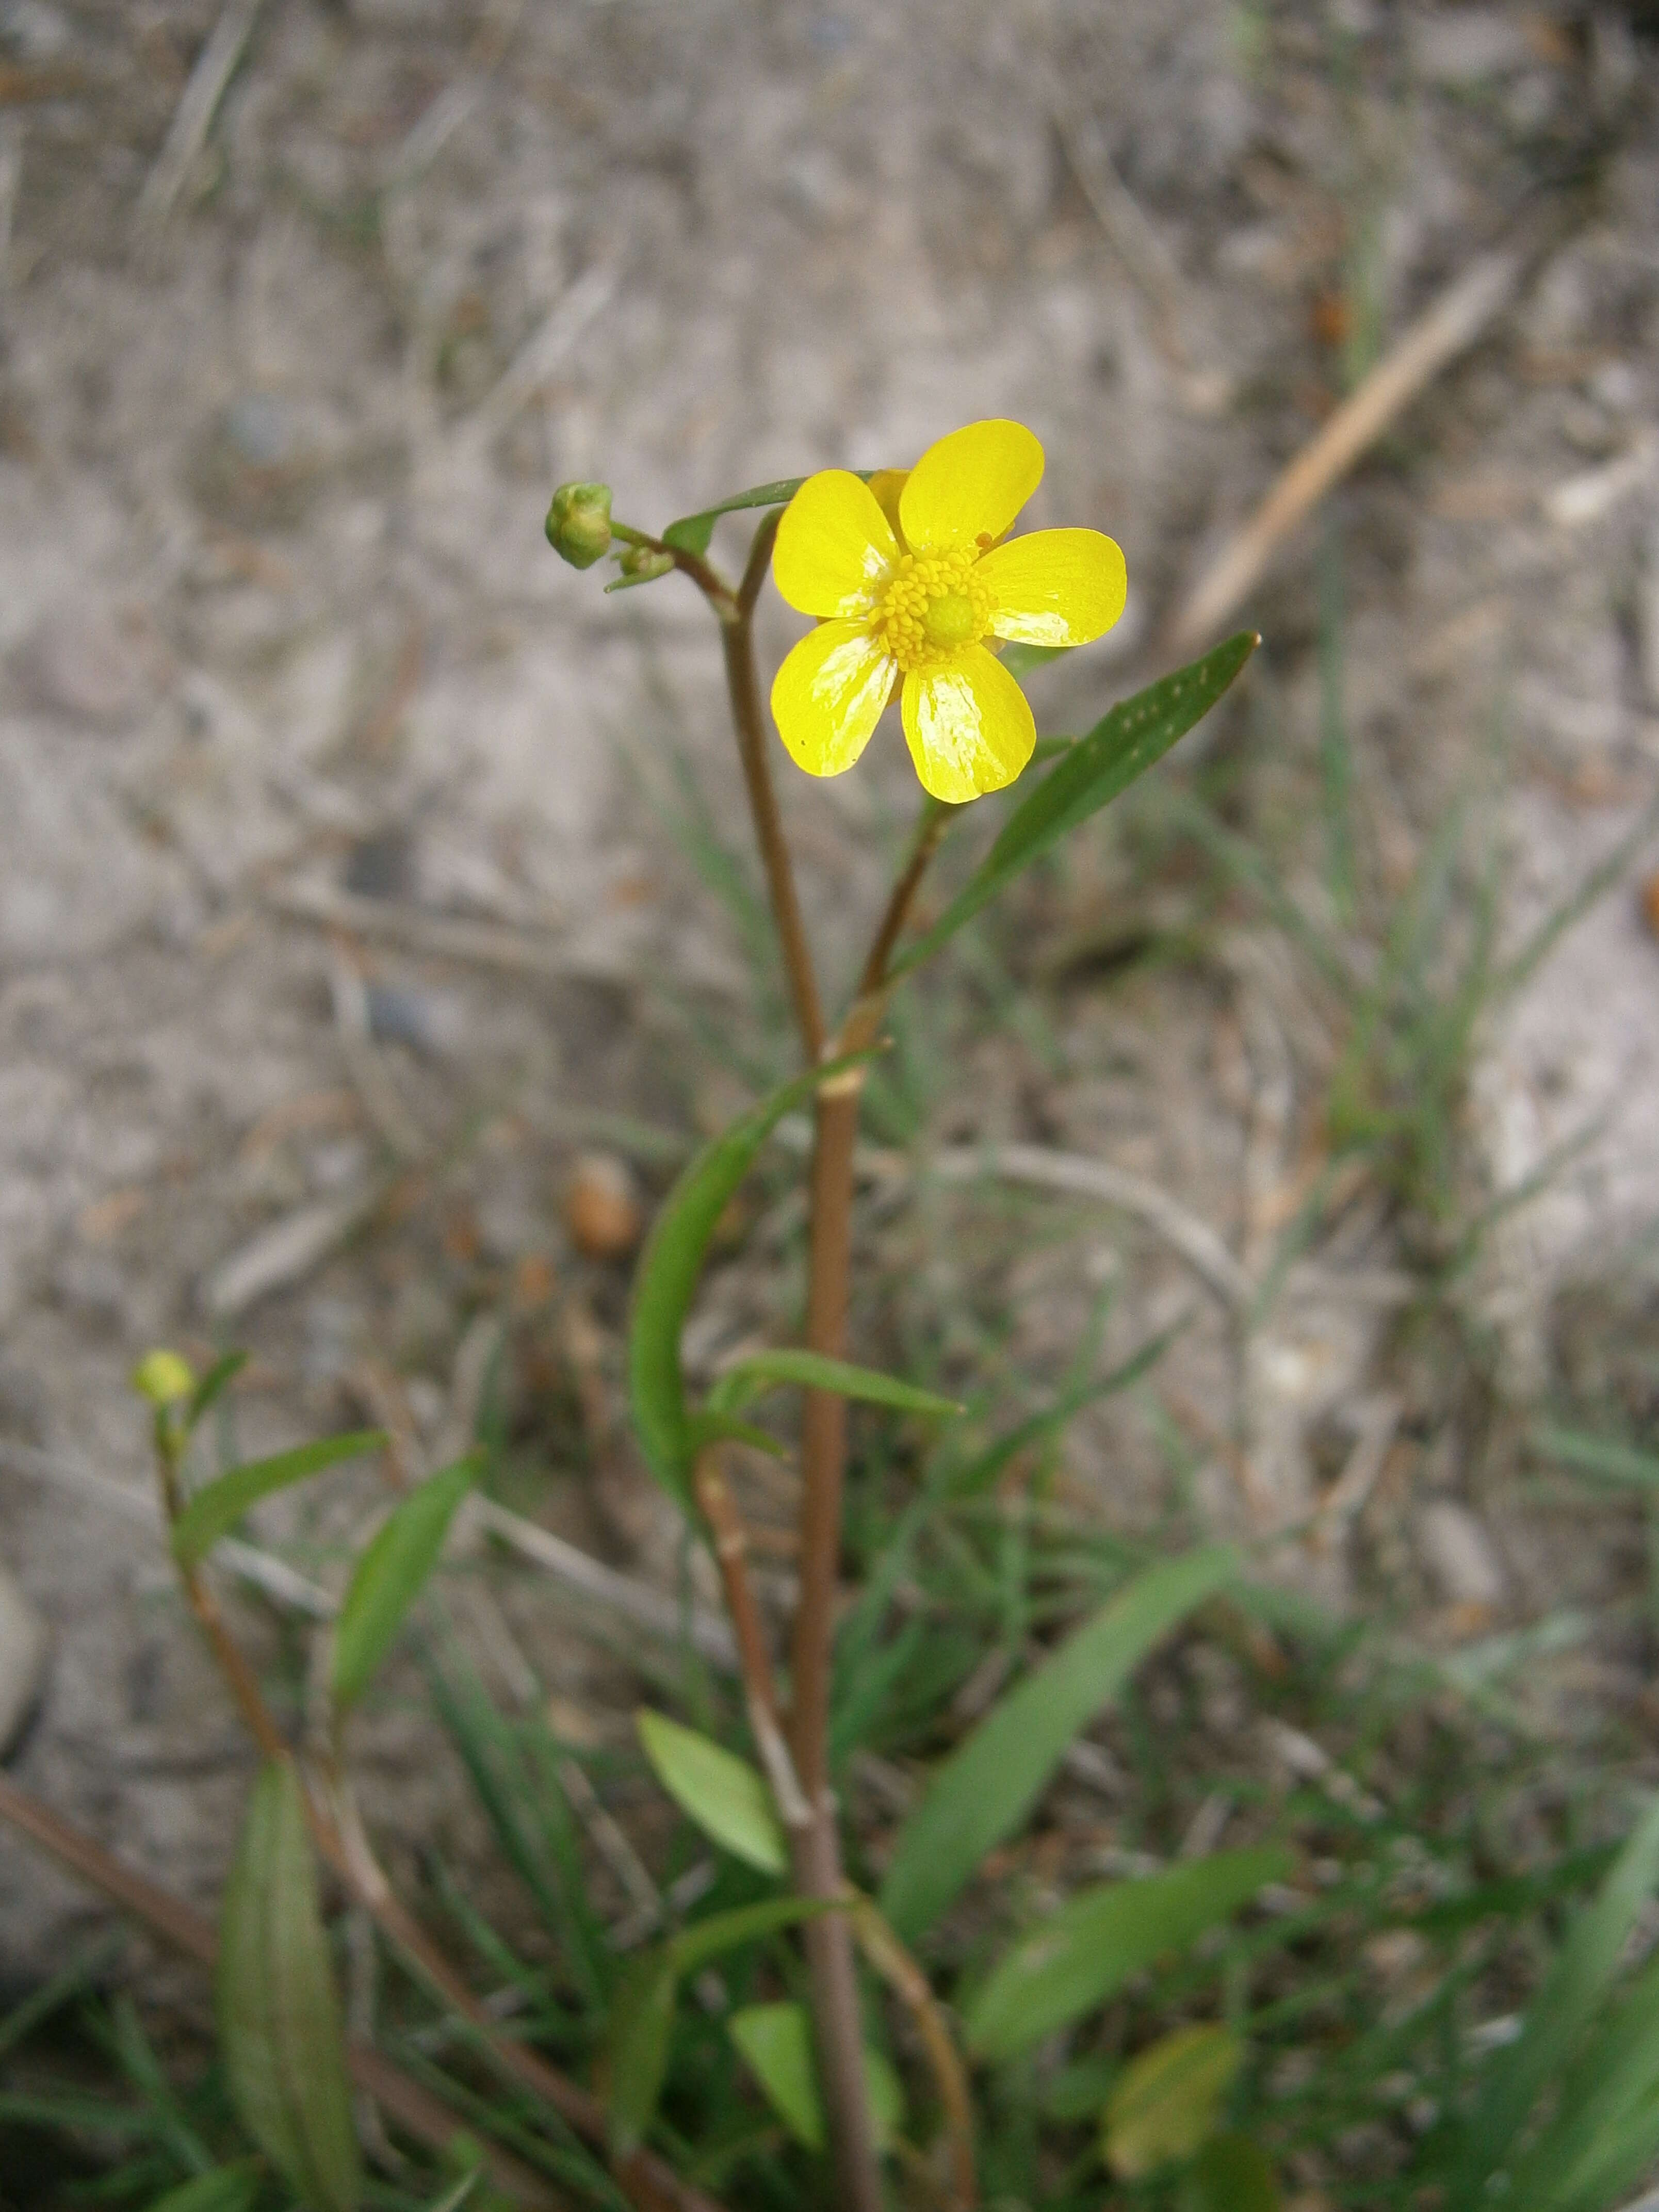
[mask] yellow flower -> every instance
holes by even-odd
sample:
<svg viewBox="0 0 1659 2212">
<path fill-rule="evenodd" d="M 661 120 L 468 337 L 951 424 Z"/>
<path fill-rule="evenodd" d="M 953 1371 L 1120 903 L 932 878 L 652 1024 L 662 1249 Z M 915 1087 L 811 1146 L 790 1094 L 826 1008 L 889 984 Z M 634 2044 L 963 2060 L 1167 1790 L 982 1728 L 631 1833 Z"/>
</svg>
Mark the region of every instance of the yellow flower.
<svg viewBox="0 0 1659 2212">
<path fill-rule="evenodd" d="M 1101 635 L 1121 614 L 1127 589 L 1124 556 L 1113 540 L 1089 529 L 1052 530 L 1001 543 L 1043 475 L 1043 448 L 1030 430 L 1007 420 L 971 424 L 938 441 L 910 471 L 883 471 L 866 483 L 848 471 L 824 471 L 807 479 L 793 498 L 779 526 L 773 574 L 785 601 L 820 623 L 784 659 L 771 692 L 772 710 L 785 745 L 799 767 L 817 776 L 841 774 L 858 759 L 901 676 L 903 729 L 922 785 L 934 798 L 958 804 L 1011 783 L 1030 760 L 1036 732 L 1025 695 L 983 641 L 988 638 L 1052 647 L 1083 646 Z"/>
</svg>

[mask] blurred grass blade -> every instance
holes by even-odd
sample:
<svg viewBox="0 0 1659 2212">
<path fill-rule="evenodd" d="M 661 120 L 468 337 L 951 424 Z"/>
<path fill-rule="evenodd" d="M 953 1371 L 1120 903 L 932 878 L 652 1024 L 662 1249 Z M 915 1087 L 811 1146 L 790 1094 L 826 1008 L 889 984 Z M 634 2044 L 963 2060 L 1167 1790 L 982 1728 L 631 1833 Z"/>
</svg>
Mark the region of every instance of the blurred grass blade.
<svg viewBox="0 0 1659 2212">
<path fill-rule="evenodd" d="M 1212 2024 L 1184 2027 L 1166 2035 L 1133 2059 L 1109 2096 L 1102 2120 L 1102 2152 L 1113 2172 L 1121 2179 L 1133 2180 L 1172 2160 L 1193 2157 L 1215 2130 L 1221 2104 L 1243 2058 L 1243 2048 L 1228 2027 Z"/>
<path fill-rule="evenodd" d="M 281 1489 L 288 1487 L 331 1467 L 382 1449 L 386 1441 L 384 1431 L 374 1430 L 342 1434 L 237 1467 L 204 1486 L 190 1499 L 172 1528 L 172 1542 L 175 1558 L 187 1570 L 198 1565 L 216 1541 L 232 1529 L 255 1503 Z"/>
<path fill-rule="evenodd" d="M 629 1371 L 630 1401 L 637 1437 L 653 1474 L 683 1504 L 686 1503 L 693 1437 L 680 1364 L 679 1345 L 714 1228 L 767 1137 L 786 1114 L 807 1103 L 825 1078 L 871 1055 L 860 1054 L 811 1071 L 775 1092 L 697 1155 L 677 1180 L 648 1237 L 635 1279 L 629 1328 Z"/>
<path fill-rule="evenodd" d="M 883 1913 L 905 1941 L 914 1940 L 951 1903 L 986 1853 L 1021 1825 L 1075 1735 L 1112 1699 L 1142 1659 L 1181 1619 L 1236 1575 L 1239 1562 L 1231 1547 L 1200 1549 L 1146 1570 L 1072 1635 L 1038 1669 L 1006 1694 L 940 1768 L 923 1801 L 902 1826 L 879 1898 Z"/>
<path fill-rule="evenodd" d="M 1613 1441 L 1544 1425 L 1533 1430 L 1528 1442 L 1537 1454 L 1610 1482 L 1642 1488 L 1659 1488 L 1659 1455 Z"/>
<path fill-rule="evenodd" d="M 728 2025 L 732 2038 L 780 2118 L 805 2148 L 819 2153 L 825 2146 L 825 2127 L 817 2087 L 809 2020 L 803 2006 L 781 2002 L 750 2007 L 733 2014 Z M 885 2149 L 900 2131 L 903 2118 L 903 2094 L 892 2069 L 882 2055 L 865 2046 L 863 2058 L 872 2125 L 878 2149 Z"/>
<path fill-rule="evenodd" d="M 1467 2124 L 1459 2174 L 1462 2194 L 1473 2203 L 1484 2195 L 1490 2177 L 1498 2172 L 1541 2090 L 1559 2081 L 1591 2017 L 1605 1999 L 1618 1973 L 1626 1942 L 1659 1878 L 1659 1798 L 1650 1803 L 1593 1901 L 1573 1925 L 1528 2011 L 1522 2037 L 1495 2057 Z"/>
<path fill-rule="evenodd" d="M 221 2049 L 233 2100 L 248 2130 L 310 2212 L 356 2212 L 362 2185 L 345 2066 L 342 2024 L 319 1906 L 316 1877 L 300 1780 L 290 1759 L 270 1761 L 258 1775 L 222 1906 L 215 1999 Z"/>
<path fill-rule="evenodd" d="M 227 1352 L 213 1364 L 198 1383 L 186 1408 L 185 1425 L 187 1429 L 193 1429 L 246 1364 L 250 1355 L 245 1351 L 238 1350 Z"/>
<path fill-rule="evenodd" d="M 1582 2206 L 1600 2209 L 1638 2179 L 1659 2147 L 1659 1964 L 1650 1960 L 1619 2005 L 1611 2021 L 1574 2062 L 1561 2082 L 1556 2117 L 1528 2146 L 1507 2203 L 1519 2212 L 1566 2212 Z"/>
<path fill-rule="evenodd" d="M 1267 1845 L 1224 1853 L 1141 1879 L 1117 1882 L 1076 1895 L 1008 1951 L 967 2012 L 969 2045 L 979 2056 L 1002 2062 L 1105 2002 L 1131 1978 L 1166 1954 L 1183 1948 L 1206 1928 L 1229 1917 L 1268 1882 L 1284 1879 L 1293 1865 L 1290 1853 L 1279 1846 Z"/>
<path fill-rule="evenodd" d="M 639 2147 L 654 2113 L 666 2070 L 678 1978 L 668 1951 L 658 1948 L 636 1960 L 624 1978 L 613 2009 L 607 2045 L 608 2093 L 607 2118 L 611 2146 L 615 2155 L 624 2158 Z"/>
<path fill-rule="evenodd" d="M 1213 2136 L 1200 2149 L 1185 2178 L 1180 2197 L 1181 2212 L 1279 2212 L 1281 2198 L 1273 2164 L 1255 2138 L 1239 2132 Z"/>
<path fill-rule="evenodd" d="M 264 2161 L 252 2157 L 199 2174 L 153 2202 L 147 2212 L 248 2212 L 260 2191 Z"/>
<path fill-rule="evenodd" d="M 958 1402 L 925 1390 L 890 1376 L 805 1350 L 785 1348 L 761 1352 L 745 1358 L 722 1375 L 707 1396 L 710 1412 L 729 1415 L 772 1389 L 787 1384 L 835 1392 L 842 1396 L 909 1413 L 939 1417 L 955 1416 L 963 1410 Z"/>
<path fill-rule="evenodd" d="M 481 1472 L 482 1456 L 474 1452 L 424 1480 L 401 1500 L 364 1550 L 349 1584 L 336 1626 L 331 1668 L 331 1691 L 337 1706 L 343 1710 L 360 1697 L 393 1643 L 406 1614 L 437 1561 L 453 1514 Z"/>
<path fill-rule="evenodd" d="M 1018 805 L 985 860 L 939 920 L 895 961 L 890 972 L 896 979 L 918 966 L 1047 849 L 1118 795 L 1156 762 L 1214 706 L 1233 682 L 1260 641 L 1255 632 L 1241 632 L 1200 659 L 1120 703 L 1074 745 Z"/>
<path fill-rule="evenodd" d="M 459 2212 L 485 2178 L 485 2168 L 480 2164 L 460 2177 L 457 2182 L 426 2208 L 426 2212 Z"/>
<path fill-rule="evenodd" d="M 775 1898 L 714 1914 L 691 1925 L 671 1939 L 667 1948 L 677 1972 L 683 1976 L 695 1972 L 718 1955 L 839 1908 L 836 1899 L 790 1897 Z"/>
<path fill-rule="evenodd" d="M 636 1727 L 645 1753 L 662 1785 L 688 1814 L 715 1842 L 763 1872 L 781 1875 L 787 1866 L 787 1848 L 768 1785 L 757 1770 L 704 1735 L 643 1708 L 636 1715 Z"/>
</svg>

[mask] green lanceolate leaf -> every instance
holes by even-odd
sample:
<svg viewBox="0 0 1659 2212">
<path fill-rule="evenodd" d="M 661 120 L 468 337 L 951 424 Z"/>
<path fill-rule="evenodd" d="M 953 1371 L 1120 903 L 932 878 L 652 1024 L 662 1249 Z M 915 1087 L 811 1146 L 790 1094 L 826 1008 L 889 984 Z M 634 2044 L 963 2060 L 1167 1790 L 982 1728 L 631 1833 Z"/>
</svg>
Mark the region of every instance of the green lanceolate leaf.
<svg viewBox="0 0 1659 2212">
<path fill-rule="evenodd" d="M 248 2130 L 310 2212 L 356 2212 L 362 2183 L 345 2068 L 342 2024 L 323 1927 L 301 1784 L 290 1760 L 269 1762 L 257 1778 L 222 1906 L 215 1999 L 221 2049 L 234 2103 Z"/>
<path fill-rule="evenodd" d="M 1471 2203 L 1483 2197 L 1488 2178 L 1498 2171 L 1542 2089 L 1559 2080 L 1577 2042 L 1615 1982 L 1630 1933 L 1659 1881 L 1659 1799 L 1648 1808 L 1590 1905 L 1574 1923 L 1528 2012 L 1522 2037 L 1495 2057 L 1468 2122 L 1458 2185 Z"/>
<path fill-rule="evenodd" d="M 647 1241 L 635 1279 L 630 1320 L 629 1359 L 630 1401 L 638 1439 L 653 1475 L 679 1502 L 685 1504 L 694 1440 L 680 1366 L 679 1343 L 715 1224 L 769 1134 L 787 1113 L 805 1103 L 826 1077 L 857 1064 L 863 1054 L 811 1071 L 775 1092 L 697 1155 L 678 1178 Z"/>
<path fill-rule="evenodd" d="M 1005 1954 L 968 2012 L 969 2042 L 976 2052 L 996 2062 L 1006 2059 L 1104 2002 L 1130 1978 L 1164 1954 L 1183 1948 L 1207 1928 L 1228 1917 L 1269 1881 L 1283 1879 L 1292 1865 L 1288 1851 L 1265 1845 L 1218 1855 L 1142 1879 L 1117 1882 L 1078 1894 Z"/>
<path fill-rule="evenodd" d="M 732 2016 L 728 2031 L 779 2118 L 805 2148 L 822 2152 L 826 2139 L 807 2014 L 799 2004 L 781 2002 L 746 2008 Z M 902 2091 L 885 2057 L 866 2046 L 862 2054 L 872 2119 L 878 2148 L 884 2149 L 899 2132 L 903 2118 Z"/>
<path fill-rule="evenodd" d="M 635 1719 L 641 1744 L 659 1780 L 690 1817 L 719 1844 L 765 1873 L 781 1874 L 788 1863 L 786 1844 L 767 1784 L 753 1767 L 705 1735 L 643 1708 Z"/>
<path fill-rule="evenodd" d="M 642 2139 L 654 2115 L 667 2066 L 678 1984 L 723 1954 L 836 1908 L 836 1899 L 784 1897 L 710 1916 L 635 1960 L 625 1976 L 613 2010 L 606 2048 L 607 2122 L 612 2148 L 619 2155 L 627 2155 Z"/>
<path fill-rule="evenodd" d="M 1251 2136 L 1231 2132 L 1212 2136 L 1200 2150 L 1184 2180 L 1181 2196 L 1181 2212 L 1279 2212 L 1281 2198 L 1274 2169 L 1264 2149 Z"/>
<path fill-rule="evenodd" d="M 1193 2157 L 1215 2131 L 1222 2102 L 1243 2058 L 1243 2048 L 1230 2030 L 1220 2025 L 1200 2025 L 1177 2029 L 1139 2055 L 1114 2087 L 1103 2115 L 1102 2143 L 1107 2163 L 1121 2179 L 1135 2179 L 1172 2160 Z"/>
<path fill-rule="evenodd" d="M 1042 1665 L 1005 1696 L 939 1769 L 924 1799 L 904 1822 L 879 1896 L 882 1911 L 903 1940 L 914 1940 L 951 1903 L 986 1853 L 1018 1827 L 1054 1771 L 1070 1741 L 1116 1694 L 1135 1668 L 1176 1622 L 1237 1574 L 1238 1560 L 1230 1547 L 1204 1548 L 1147 1569 L 1070 1636 Z"/>
<path fill-rule="evenodd" d="M 726 1911 L 695 1923 L 673 1937 L 666 1947 L 678 1974 L 683 1977 L 696 1972 L 718 1955 L 840 1908 L 836 1899 L 786 1896 Z"/>
<path fill-rule="evenodd" d="M 247 1362 L 249 1355 L 245 1350 L 227 1352 L 213 1364 L 197 1385 L 186 1410 L 185 1423 L 187 1429 L 193 1429 Z"/>
<path fill-rule="evenodd" d="M 1659 1455 L 1608 1439 L 1546 1425 L 1534 1430 L 1529 1440 L 1535 1452 L 1608 1482 L 1643 1489 L 1659 1489 Z"/>
<path fill-rule="evenodd" d="M 331 1684 L 337 1707 L 344 1708 L 360 1697 L 394 1640 L 406 1614 L 437 1561 L 453 1514 L 481 1471 L 481 1456 L 472 1453 L 427 1479 L 401 1500 L 366 1548 L 351 1577 L 336 1626 Z"/>
<path fill-rule="evenodd" d="M 1046 850 L 1126 789 L 1201 719 L 1227 690 L 1260 641 L 1255 632 L 1243 632 L 1199 659 L 1115 707 L 1086 736 L 1078 741 L 1018 805 L 982 864 L 936 923 L 900 954 L 890 971 L 896 980 L 921 963 Z"/>
<path fill-rule="evenodd" d="M 736 494 L 707 509 L 671 523 L 662 532 L 662 543 L 679 550 L 700 555 L 707 552 L 717 520 L 729 513 L 786 505 L 806 479 L 799 477 L 779 480 Z M 871 471 L 856 471 L 866 481 Z"/>
<path fill-rule="evenodd" d="M 204 1486 L 188 1502 L 172 1528 L 172 1543 L 176 1559 L 186 1569 L 198 1565 L 220 1538 L 228 1534 L 256 1502 L 331 1466 L 382 1449 L 386 1440 L 384 1431 L 375 1430 L 340 1435 L 237 1467 Z"/>
<path fill-rule="evenodd" d="M 755 1354 L 737 1364 L 720 1376 L 708 1395 L 708 1409 L 716 1414 L 729 1415 L 769 1390 L 786 1384 L 830 1391 L 842 1396 L 909 1413 L 936 1417 L 953 1416 L 963 1410 L 959 1403 L 882 1373 L 805 1350 L 784 1348 Z"/>
<path fill-rule="evenodd" d="M 636 1959 L 625 1976 L 613 2007 L 606 2057 L 608 2078 L 607 2122 L 611 2149 L 619 2157 L 628 2156 L 641 2142 L 654 2113 L 666 2069 L 678 1985 L 677 1970 L 666 1949 L 659 1948 Z"/>
<path fill-rule="evenodd" d="M 198 2175 L 167 2192 L 148 2207 L 148 2212 L 248 2212 L 260 2191 L 263 2161 L 256 2158 L 242 2160 Z"/>
</svg>

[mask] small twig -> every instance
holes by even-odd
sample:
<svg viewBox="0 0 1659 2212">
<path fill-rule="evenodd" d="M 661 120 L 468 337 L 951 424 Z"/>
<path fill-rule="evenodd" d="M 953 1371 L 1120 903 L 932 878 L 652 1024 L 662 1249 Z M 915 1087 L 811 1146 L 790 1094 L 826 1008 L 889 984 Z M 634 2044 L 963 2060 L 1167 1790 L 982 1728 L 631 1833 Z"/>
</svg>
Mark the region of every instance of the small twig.
<svg viewBox="0 0 1659 2212">
<path fill-rule="evenodd" d="M 781 514 L 775 510 L 763 516 L 752 541 L 744 574 L 729 614 L 721 615 L 721 631 L 732 714 L 756 837 L 765 870 L 775 921 L 795 1018 L 808 1065 L 823 1058 L 825 1032 L 815 973 L 771 775 L 768 720 L 763 706 L 754 649 L 752 613 L 767 571 Z M 718 615 L 721 608 L 704 587 Z"/>
<path fill-rule="evenodd" d="M 620 265 L 614 260 L 594 264 L 570 285 L 515 355 L 514 358 L 465 425 L 461 437 L 474 450 L 481 449 L 504 429 L 570 351 L 612 298 L 619 283 Z"/>
<path fill-rule="evenodd" d="M 141 240 L 152 243 L 163 229 L 204 144 L 222 97 L 241 60 L 259 11 L 260 0 L 228 0 L 196 63 L 177 107 L 160 155 L 139 196 L 135 222 Z"/>
<path fill-rule="evenodd" d="M 976 1147 L 956 1147 L 934 1155 L 929 1171 L 950 1182 L 969 1181 L 985 1175 L 1091 1197 L 1129 1214 L 1158 1233 L 1183 1259 L 1225 1307 L 1243 1310 L 1253 1297 L 1255 1285 L 1216 1232 L 1157 1185 L 1109 1163 L 1036 1146 L 1003 1144 Z"/>
<path fill-rule="evenodd" d="M 942 2009 L 923 1972 L 872 1901 L 849 1887 L 848 1893 L 854 1929 L 865 1956 L 909 2011 L 929 2060 L 943 2108 L 951 2148 L 953 2179 L 951 2212 L 970 2212 L 979 2200 L 974 2151 L 972 2102 L 966 2074 Z"/>
<path fill-rule="evenodd" d="M 476 1522 L 527 1559 L 544 1568 L 575 1593 L 623 1615 L 635 1626 L 671 1643 L 685 1638 L 702 1658 L 726 1673 L 737 1672 L 737 1650 L 731 1630 L 719 1616 L 699 1606 L 683 1609 L 673 1599 L 601 1562 L 550 1531 L 476 1492 L 467 1510 Z"/>
<path fill-rule="evenodd" d="M 151 1532 L 160 1544 L 163 1540 L 162 1523 L 149 1488 L 139 1490 L 30 1446 L 0 1439 L 0 1462 L 23 1474 L 76 1490 Z M 338 1607 L 331 1595 L 278 1558 L 237 1539 L 222 1539 L 215 1549 L 214 1559 L 227 1570 L 278 1602 L 320 1620 L 333 1618 Z"/>
<path fill-rule="evenodd" d="M 368 984 L 342 933 L 334 933 L 331 945 L 330 982 L 337 1036 L 348 1073 L 367 1117 L 400 1164 L 410 1165 L 420 1159 L 430 1150 L 425 1136 L 404 1103 L 373 1041 Z"/>
<path fill-rule="evenodd" d="M 1528 258 L 1518 247 L 1485 253 L 1443 290 L 1285 470 L 1248 523 L 1231 538 L 1194 586 L 1165 630 L 1166 650 L 1173 657 L 1183 658 L 1212 640 L 1217 631 L 1237 612 L 1263 573 L 1277 547 L 1443 367 L 1471 346 L 1515 295 Z"/>
<path fill-rule="evenodd" d="M 1180 270 L 1139 205 L 1115 171 L 1097 123 L 1085 114 L 1066 90 L 1057 88 L 1051 99 L 1054 124 L 1071 167 L 1105 236 L 1151 313 L 1154 338 L 1193 412 L 1213 413 L 1224 403 L 1231 382 L 1222 371 L 1204 368 L 1195 361 L 1188 334 L 1194 316 Z"/>
<path fill-rule="evenodd" d="M 811 1814 L 785 1737 L 776 1705 L 772 1659 L 747 1571 L 748 1534 L 722 1470 L 719 1447 L 711 1447 L 699 1455 L 694 1477 L 695 1493 L 714 1536 L 713 1548 L 735 1633 L 750 1724 L 781 1817 L 788 1831 L 798 1832 L 810 1824 Z"/>
</svg>

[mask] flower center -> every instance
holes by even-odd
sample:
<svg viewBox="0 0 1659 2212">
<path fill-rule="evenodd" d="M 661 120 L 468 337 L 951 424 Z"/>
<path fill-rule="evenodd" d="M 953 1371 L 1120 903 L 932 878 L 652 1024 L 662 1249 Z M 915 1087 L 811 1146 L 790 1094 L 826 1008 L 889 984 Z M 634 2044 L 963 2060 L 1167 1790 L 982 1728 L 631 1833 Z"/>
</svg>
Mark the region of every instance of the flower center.
<svg viewBox="0 0 1659 2212">
<path fill-rule="evenodd" d="M 991 597 L 975 574 L 973 557 L 965 554 L 906 555 L 900 557 L 871 617 L 872 634 L 886 648 L 902 672 L 936 669 L 983 637 L 991 626 Z"/>
</svg>

